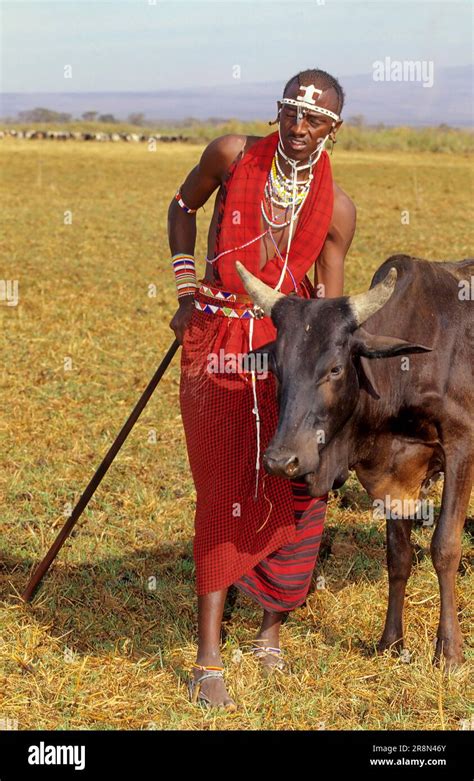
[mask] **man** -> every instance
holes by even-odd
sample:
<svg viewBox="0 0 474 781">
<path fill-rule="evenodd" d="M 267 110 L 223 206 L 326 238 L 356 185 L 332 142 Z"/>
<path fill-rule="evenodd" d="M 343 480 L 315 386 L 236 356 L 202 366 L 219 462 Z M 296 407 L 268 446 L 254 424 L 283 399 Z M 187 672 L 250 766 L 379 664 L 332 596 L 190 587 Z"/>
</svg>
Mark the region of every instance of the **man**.
<svg viewBox="0 0 474 781">
<path fill-rule="evenodd" d="M 256 600 L 264 609 L 262 624 L 253 649 L 266 670 L 284 667 L 279 641 L 280 626 L 289 611 L 303 604 L 309 588 L 323 529 L 327 497 L 310 498 L 303 482 L 289 481 L 264 473 L 261 458 L 278 422 L 275 377 L 238 359 L 275 338 L 275 326 L 250 302 L 234 265 L 237 259 L 273 288 L 307 298 L 316 295 L 306 274 L 313 265 L 316 294 L 334 298 L 343 294 L 343 264 L 355 230 L 355 207 L 349 197 L 334 183 L 324 143 L 330 137 L 334 144 L 345 95 L 337 80 L 322 70 L 307 70 L 290 79 L 278 104 L 279 131 L 263 138 L 233 134 L 217 138 L 210 143 L 170 204 L 168 231 L 180 305 L 170 324 L 182 346 L 180 401 L 190 463 L 197 492 L 194 547 L 198 602 L 198 651 L 189 686 L 192 699 L 234 710 L 236 706 L 226 690 L 219 647 L 222 617 L 228 587 L 233 584 Z M 196 235 L 195 212 L 218 190 L 209 230 L 206 272 L 201 285 L 197 283 L 193 259 Z"/>
</svg>

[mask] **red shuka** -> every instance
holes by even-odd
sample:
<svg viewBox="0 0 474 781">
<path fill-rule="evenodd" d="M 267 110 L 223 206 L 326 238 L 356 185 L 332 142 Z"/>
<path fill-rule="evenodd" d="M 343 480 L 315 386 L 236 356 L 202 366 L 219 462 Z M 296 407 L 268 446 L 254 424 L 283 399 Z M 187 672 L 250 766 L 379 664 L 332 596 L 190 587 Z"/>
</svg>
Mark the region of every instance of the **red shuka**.
<svg viewBox="0 0 474 781">
<path fill-rule="evenodd" d="M 267 224 L 262 227 L 261 204 L 265 183 L 269 173 L 278 142 L 278 133 L 275 132 L 253 145 L 236 166 L 226 195 L 225 208 L 219 231 L 216 254 L 230 248 L 243 245 L 262 233 Z M 328 154 L 323 152 L 313 172 L 314 178 L 304 204 L 299 215 L 290 250 L 289 261 L 291 272 L 298 283 L 302 280 L 319 255 L 327 235 L 333 211 L 333 183 Z M 279 280 L 282 268 L 281 260 L 276 257 L 268 260 L 264 268 L 260 271 L 260 243 L 256 242 L 244 248 L 224 256 L 215 263 L 224 290 L 245 293 L 242 281 L 235 267 L 235 261 L 239 259 L 249 271 L 270 286 L 275 287 Z M 291 277 L 287 272 L 281 288 L 282 293 L 289 293 L 294 289 Z"/>
<path fill-rule="evenodd" d="M 260 474 L 258 492 L 255 499 L 256 426 L 252 388 L 249 375 L 209 373 L 209 354 L 246 354 L 249 349 L 249 320 L 224 317 L 195 309 L 184 336 L 181 363 L 180 401 L 189 459 L 197 494 L 194 547 L 197 595 L 201 595 L 227 587 L 251 570 L 269 554 L 297 540 L 294 504 L 290 481 L 265 473 L 261 459 L 274 433 L 278 417 L 274 378 L 256 379 L 256 391 L 261 421 L 260 444 Z M 216 241 L 216 254 L 247 242 L 263 231 L 260 207 L 264 187 L 279 136 L 275 133 L 256 142 L 234 167 L 224 189 L 224 207 Z M 289 266 L 301 296 L 309 297 L 306 274 L 322 250 L 332 217 L 333 199 L 332 176 L 327 152 L 323 152 L 316 166 L 311 187 L 299 217 L 289 254 Z M 237 259 L 262 280 L 275 287 L 281 272 L 281 262 L 277 257 L 268 261 L 263 270 L 259 270 L 260 241 L 244 249 L 224 255 L 216 264 L 222 288 L 231 292 L 246 293 L 234 265 Z M 269 316 L 253 322 L 253 349 L 274 339 L 277 332 Z M 285 293 L 295 289 L 288 273 L 281 288 Z"/>
</svg>

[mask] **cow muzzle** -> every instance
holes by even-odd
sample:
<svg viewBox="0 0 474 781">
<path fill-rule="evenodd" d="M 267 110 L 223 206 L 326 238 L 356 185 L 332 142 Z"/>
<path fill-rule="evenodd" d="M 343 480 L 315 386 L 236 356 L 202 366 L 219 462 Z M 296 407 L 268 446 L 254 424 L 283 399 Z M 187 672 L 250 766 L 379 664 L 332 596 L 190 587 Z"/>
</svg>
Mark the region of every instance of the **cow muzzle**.
<svg viewBox="0 0 474 781">
<path fill-rule="evenodd" d="M 298 457 L 290 451 L 268 448 L 263 457 L 263 463 L 266 470 L 269 474 L 289 478 L 294 478 L 300 475 L 300 465 Z"/>
</svg>

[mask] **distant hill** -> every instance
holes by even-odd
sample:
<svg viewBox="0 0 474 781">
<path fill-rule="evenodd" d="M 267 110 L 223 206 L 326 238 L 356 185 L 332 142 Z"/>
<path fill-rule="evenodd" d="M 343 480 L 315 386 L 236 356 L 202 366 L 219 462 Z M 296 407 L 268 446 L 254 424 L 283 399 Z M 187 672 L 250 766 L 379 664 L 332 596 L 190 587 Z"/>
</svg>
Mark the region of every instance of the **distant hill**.
<svg viewBox="0 0 474 781">
<path fill-rule="evenodd" d="M 4 93 L 0 98 L 0 117 L 15 117 L 19 111 L 30 110 L 39 106 L 71 114 L 76 118 L 86 111 L 97 111 L 102 114 L 112 114 L 120 120 L 134 112 L 143 113 L 148 120 L 170 120 L 177 121 L 192 117 L 202 120 L 214 117 L 248 120 L 274 118 L 276 113 L 275 103 L 281 92 L 282 82 L 255 83 L 233 80 L 228 85 L 175 91 L 136 92 L 46 93 Z M 375 82 L 370 74 L 339 77 L 346 94 L 345 118 L 362 114 L 368 123 L 375 124 L 420 126 L 446 124 L 456 127 L 473 126 L 473 75 L 471 66 L 435 69 L 433 87 L 427 88 L 416 82 Z"/>
</svg>

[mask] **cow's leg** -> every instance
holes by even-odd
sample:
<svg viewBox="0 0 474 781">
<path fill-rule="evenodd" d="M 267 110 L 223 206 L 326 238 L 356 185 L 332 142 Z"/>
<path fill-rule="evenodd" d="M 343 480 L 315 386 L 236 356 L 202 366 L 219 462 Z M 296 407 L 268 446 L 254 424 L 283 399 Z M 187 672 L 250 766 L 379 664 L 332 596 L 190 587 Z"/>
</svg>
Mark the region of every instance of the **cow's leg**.
<svg viewBox="0 0 474 781">
<path fill-rule="evenodd" d="M 389 579 L 389 589 L 388 606 L 384 630 L 380 641 L 377 647 L 378 652 L 382 652 L 390 647 L 398 651 L 403 648 L 403 614 L 404 600 L 407 581 L 410 574 L 412 563 L 412 548 L 410 540 L 412 525 L 412 519 L 387 519 L 386 526 L 388 575 Z"/>
<path fill-rule="evenodd" d="M 456 575 L 461 555 L 461 538 L 467 510 L 473 475 L 473 460 L 464 454 L 469 453 L 468 446 L 464 452 L 458 447 L 456 455 L 446 459 L 445 478 L 440 516 L 431 543 L 431 556 L 438 576 L 441 605 L 434 662 L 438 662 L 443 653 L 448 667 L 463 662 L 462 639 L 457 613 L 455 590 Z"/>
</svg>

